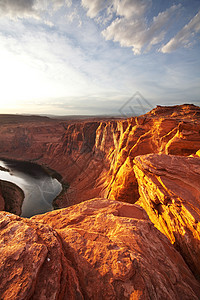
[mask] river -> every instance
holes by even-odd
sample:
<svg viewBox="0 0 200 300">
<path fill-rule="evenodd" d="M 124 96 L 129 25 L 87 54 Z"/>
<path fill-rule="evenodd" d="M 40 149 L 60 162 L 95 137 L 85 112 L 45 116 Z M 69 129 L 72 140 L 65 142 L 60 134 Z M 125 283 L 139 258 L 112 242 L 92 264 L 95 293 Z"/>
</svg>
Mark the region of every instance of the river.
<svg viewBox="0 0 200 300">
<path fill-rule="evenodd" d="M 25 195 L 22 207 L 22 212 L 21 217 L 30 217 L 34 215 L 41 214 L 53 210 L 52 202 L 56 197 L 62 190 L 62 186 L 60 182 L 56 179 L 51 177 L 42 167 L 36 164 L 28 162 L 23 162 L 11 160 L 0 159 L 0 166 L 3 168 L 0 168 L 0 179 L 8 181 L 14 183 L 22 189 Z"/>
</svg>

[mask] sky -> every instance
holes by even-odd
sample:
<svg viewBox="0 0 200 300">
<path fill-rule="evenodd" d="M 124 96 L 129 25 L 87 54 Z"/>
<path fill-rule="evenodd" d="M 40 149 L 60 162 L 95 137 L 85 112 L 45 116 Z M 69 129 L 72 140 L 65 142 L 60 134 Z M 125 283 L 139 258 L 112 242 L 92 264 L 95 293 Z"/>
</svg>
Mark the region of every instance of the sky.
<svg viewBox="0 0 200 300">
<path fill-rule="evenodd" d="M 131 113 L 142 113 L 158 105 L 171 105 L 187 103 L 200 105 L 200 0 L 104 0 L 0 0 L 0 113 L 20 113 L 66 115 L 121 115 Z"/>
</svg>

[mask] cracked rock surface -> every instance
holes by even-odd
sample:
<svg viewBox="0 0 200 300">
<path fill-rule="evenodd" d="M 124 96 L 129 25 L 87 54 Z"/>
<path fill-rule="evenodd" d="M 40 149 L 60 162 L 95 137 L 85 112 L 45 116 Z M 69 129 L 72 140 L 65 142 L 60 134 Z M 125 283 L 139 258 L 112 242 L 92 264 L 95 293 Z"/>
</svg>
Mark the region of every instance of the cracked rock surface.
<svg viewBox="0 0 200 300">
<path fill-rule="evenodd" d="M 198 283 L 180 255 L 170 243 L 166 237 L 155 228 L 142 208 L 136 205 L 101 199 L 93 199 L 71 207 L 36 216 L 28 220 L 1 211 L 0 220 L 0 253 L 1 257 L 0 274 L 0 299 L 7 299 L 114 299 L 198 299 L 200 288 Z"/>
</svg>

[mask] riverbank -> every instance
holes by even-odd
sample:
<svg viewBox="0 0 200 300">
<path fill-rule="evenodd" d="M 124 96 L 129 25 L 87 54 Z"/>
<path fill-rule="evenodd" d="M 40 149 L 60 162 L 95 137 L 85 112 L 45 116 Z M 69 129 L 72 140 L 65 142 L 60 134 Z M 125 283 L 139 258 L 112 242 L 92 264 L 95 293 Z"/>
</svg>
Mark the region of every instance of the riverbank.
<svg viewBox="0 0 200 300">
<path fill-rule="evenodd" d="M 57 172 L 50 168 L 44 164 L 39 164 L 35 162 L 9 158 L 4 156 L 0 158 L 3 164 L 1 171 L 8 170 L 8 176 L 4 177 L 0 177 L 1 180 L 16 185 L 19 189 L 23 191 L 23 199 L 25 199 L 24 203 L 20 199 L 18 204 L 16 199 L 15 203 L 7 197 L 5 197 L 5 204 L 1 204 L 1 210 L 5 210 L 16 214 L 25 217 L 30 217 L 36 214 L 44 213 L 60 207 L 54 206 L 53 200 L 59 196 L 64 189 L 66 191 L 67 184 L 62 182 L 62 176 Z M 17 199 L 19 197 L 14 197 Z"/>
</svg>

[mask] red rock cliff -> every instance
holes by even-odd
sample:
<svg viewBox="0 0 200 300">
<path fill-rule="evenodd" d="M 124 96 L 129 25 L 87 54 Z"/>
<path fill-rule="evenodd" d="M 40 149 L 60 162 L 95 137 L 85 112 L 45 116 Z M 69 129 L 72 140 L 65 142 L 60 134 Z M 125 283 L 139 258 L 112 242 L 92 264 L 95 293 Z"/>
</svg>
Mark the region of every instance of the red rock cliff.
<svg viewBox="0 0 200 300">
<path fill-rule="evenodd" d="M 65 207 L 99 195 L 116 200 L 134 203 L 139 197 L 136 178 L 134 172 L 132 172 L 133 164 L 133 159 L 138 155 L 153 153 L 161 153 L 181 155 L 185 156 L 193 154 L 200 148 L 200 137 L 199 133 L 200 127 L 200 108 L 193 105 L 182 105 L 173 107 L 158 107 L 145 115 L 127 120 L 98 121 L 75 121 L 41 120 L 17 123 L 1 124 L 0 131 L 0 155 L 2 156 L 28 160 L 35 160 L 41 164 L 45 164 L 54 169 L 62 175 L 64 181 L 70 184 L 70 188 L 61 195 L 57 200 L 58 207 Z"/>
</svg>

